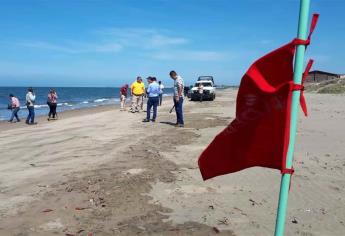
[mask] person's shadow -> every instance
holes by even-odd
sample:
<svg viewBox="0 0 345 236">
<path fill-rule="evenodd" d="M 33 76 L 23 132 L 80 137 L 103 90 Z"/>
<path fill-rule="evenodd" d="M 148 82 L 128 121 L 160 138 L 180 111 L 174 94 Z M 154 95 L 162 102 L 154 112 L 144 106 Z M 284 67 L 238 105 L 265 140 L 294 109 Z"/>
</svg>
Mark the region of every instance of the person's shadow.
<svg viewBox="0 0 345 236">
<path fill-rule="evenodd" d="M 158 123 L 169 125 L 174 126 L 176 125 L 176 124 L 172 122 L 161 121 L 161 122 Z"/>
</svg>

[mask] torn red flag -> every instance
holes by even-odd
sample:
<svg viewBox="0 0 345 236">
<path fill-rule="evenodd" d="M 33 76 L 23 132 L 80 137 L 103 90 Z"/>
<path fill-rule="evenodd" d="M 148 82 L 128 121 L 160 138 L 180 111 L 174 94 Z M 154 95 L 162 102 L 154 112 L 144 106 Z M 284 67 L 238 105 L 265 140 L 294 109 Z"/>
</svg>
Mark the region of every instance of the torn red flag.
<svg viewBox="0 0 345 236">
<path fill-rule="evenodd" d="M 293 90 L 303 90 L 303 82 L 311 66 L 312 61 L 309 62 L 306 71 L 303 75 L 302 85 L 293 84 L 293 62 L 296 45 L 302 44 L 307 46 L 310 42 L 310 37 L 315 27 L 317 21 L 318 15 L 314 15 L 308 39 L 304 40 L 295 39 L 289 43 L 257 60 L 248 70 L 242 79 L 238 93 L 236 107 L 236 118 L 219 134 L 215 138 L 201 155 L 198 162 L 201 173 L 204 180 L 217 176 L 235 172 L 248 168 L 256 166 L 271 168 L 280 170 L 284 173 L 293 172 L 285 168 L 287 150 L 289 141 L 291 100 Z M 305 115 L 307 111 L 303 94 L 301 92 L 301 105 Z"/>
</svg>

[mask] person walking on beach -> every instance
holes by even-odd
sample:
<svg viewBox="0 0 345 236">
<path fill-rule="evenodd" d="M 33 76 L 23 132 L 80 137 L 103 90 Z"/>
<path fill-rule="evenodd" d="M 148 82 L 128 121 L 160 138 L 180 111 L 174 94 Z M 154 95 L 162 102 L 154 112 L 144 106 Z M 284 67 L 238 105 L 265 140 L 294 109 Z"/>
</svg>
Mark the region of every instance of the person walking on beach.
<svg viewBox="0 0 345 236">
<path fill-rule="evenodd" d="M 31 125 L 36 124 L 38 124 L 34 122 L 35 116 L 34 105 L 36 97 L 32 88 L 28 88 L 28 91 L 26 95 L 26 104 L 28 111 L 29 112 L 26 120 L 26 124 Z"/>
<path fill-rule="evenodd" d="M 188 97 L 188 92 L 189 94 L 190 87 L 186 86 L 184 88 L 184 97 Z"/>
<path fill-rule="evenodd" d="M 159 106 L 163 105 L 162 104 L 163 95 L 164 91 L 164 86 L 161 81 L 158 82 L 160 90 L 159 99 Z"/>
<path fill-rule="evenodd" d="M 56 113 L 57 105 L 57 101 L 58 97 L 56 91 L 52 89 L 49 93 L 47 99 L 47 103 L 49 107 L 48 121 L 50 121 L 51 117 L 51 115 L 53 119 L 57 118 L 57 111 Z"/>
<path fill-rule="evenodd" d="M 125 108 L 126 104 L 126 100 L 128 93 L 128 84 L 125 84 L 122 88 L 121 86 L 120 93 L 120 98 L 121 106 L 120 111 L 124 111 L 126 110 Z"/>
<path fill-rule="evenodd" d="M 20 109 L 20 103 L 17 97 L 16 97 L 12 94 L 9 95 L 10 99 L 10 103 L 9 108 L 10 108 L 12 112 L 11 117 L 9 121 L 9 122 L 13 122 L 13 119 L 16 118 L 17 122 L 20 122 L 20 120 L 18 116 L 18 113 Z"/>
<path fill-rule="evenodd" d="M 153 106 L 153 116 L 151 121 L 154 122 L 155 122 L 157 115 L 157 108 L 159 103 L 160 87 L 158 83 L 156 82 L 156 78 L 154 77 L 148 77 L 147 79 L 149 84 L 148 86 L 147 93 L 148 99 L 147 104 L 147 108 L 146 112 L 147 114 L 146 119 L 143 120 L 143 122 L 150 122 L 150 119 L 151 109 Z"/>
<path fill-rule="evenodd" d="M 201 103 L 203 100 L 204 87 L 202 83 L 200 83 L 198 87 L 199 97 Z"/>
<path fill-rule="evenodd" d="M 144 105 L 144 101 L 147 97 L 147 88 L 144 88 L 144 93 L 142 97 L 140 98 L 142 99 L 140 109 L 141 111 L 145 111 L 143 109 Z"/>
<path fill-rule="evenodd" d="M 143 99 L 143 97 L 145 93 L 145 86 L 143 82 L 142 83 L 142 79 L 139 75 L 134 83 L 132 83 L 131 88 L 132 104 L 131 111 L 132 113 L 139 112 L 139 109 L 142 109 Z"/>
<path fill-rule="evenodd" d="M 184 100 L 183 96 L 184 86 L 184 82 L 181 76 L 180 76 L 174 71 L 170 71 L 169 75 L 174 81 L 174 95 L 173 99 L 176 113 L 177 121 L 175 125 L 177 127 L 184 127 L 183 112 L 183 100 Z"/>
</svg>

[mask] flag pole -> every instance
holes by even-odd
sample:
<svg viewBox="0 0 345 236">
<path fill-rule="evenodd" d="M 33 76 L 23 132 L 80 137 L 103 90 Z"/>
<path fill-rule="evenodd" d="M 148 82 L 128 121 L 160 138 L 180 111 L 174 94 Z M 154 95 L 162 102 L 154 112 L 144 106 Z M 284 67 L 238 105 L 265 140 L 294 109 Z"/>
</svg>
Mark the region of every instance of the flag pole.
<svg viewBox="0 0 345 236">
<path fill-rule="evenodd" d="M 278 207 L 277 214 L 275 232 L 275 236 L 283 236 L 285 229 L 285 223 L 289 189 L 290 185 L 291 175 L 290 173 L 282 174 L 280 190 Z M 292 91 L 291 113 L 290 122 L 290 133 L 288 149 L 286 161 L 286 168 L 290 169 L 292 166 L 294 150 L 298 116 L 300 96 L 300 90 Z M 310 4 L 310 0 L 300 0 L 300 7 L 298 29 L 298 38 L 304 40 L 307 38 L 309 12 Z M 298 45 L 296 51 L 294 67 L 294 74 L 293 79 L 295 84 L 301 84 L 304 63 L 305 45 Z"/>
</svg>

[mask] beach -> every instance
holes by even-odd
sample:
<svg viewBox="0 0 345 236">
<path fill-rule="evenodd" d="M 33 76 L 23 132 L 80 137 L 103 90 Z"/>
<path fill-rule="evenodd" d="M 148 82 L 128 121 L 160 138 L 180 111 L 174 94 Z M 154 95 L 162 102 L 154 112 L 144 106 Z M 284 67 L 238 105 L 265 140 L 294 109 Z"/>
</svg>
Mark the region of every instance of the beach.
<svg viewBox="0 0 345 236">
<path fill-rule="evenodd" d="M 226 235 L 234 236 L 251 235 L 273 235 L 281 175 L 279 171 L 265 168 L 252 168 L 203 182 L 197 164 L 199 155 L 218 133 L 228 125 L 235 116 L 236 89 L 218 90 L 216 101 L 198 102 L 185 101 L 185 128 L 175 128 L 172 124 L 176 122 L 175 113 L 168 114 L 173 102 L 168 97 L 159 108 L 157 122 L 142 123 L 145 113 L 120 112 L 118 106 L 110 105 L 63 112 L 59 114 L 59 120 L 47 122 L 45 117 L 38 118 L 38 125 L 28 126 L 22 123 L 12 124 L 0 121 L 0 235 L 36 236 L 63 235 Z M 341 236 L 345 234 L 345 116 L 344 95 L 305 93 L 310 116 L 306 118 L 300 111 L 294 163 L 295 173 L 292 178 L 286 225 L 286 235 L 321 236 Z"/>
</svg>

